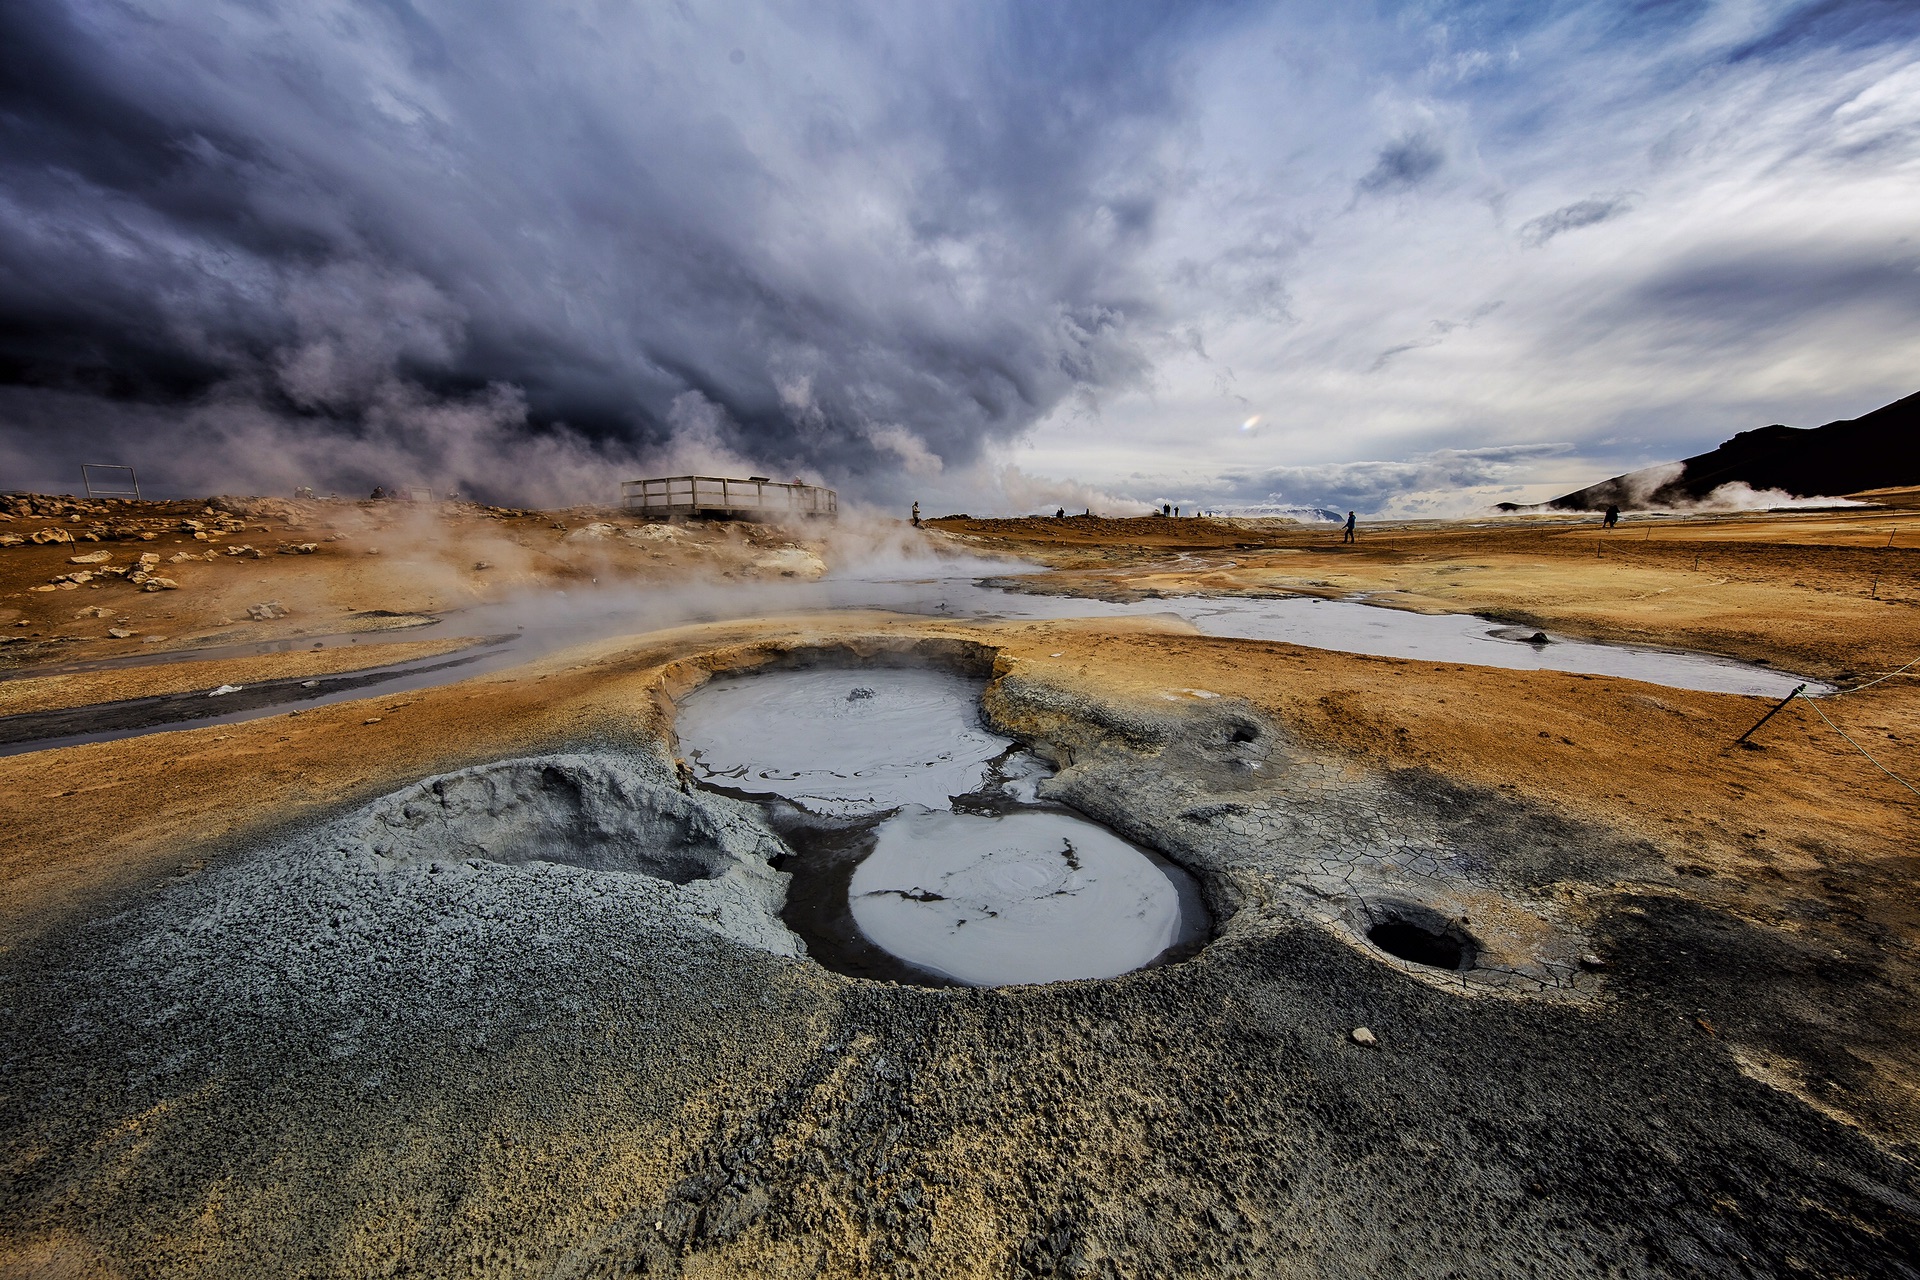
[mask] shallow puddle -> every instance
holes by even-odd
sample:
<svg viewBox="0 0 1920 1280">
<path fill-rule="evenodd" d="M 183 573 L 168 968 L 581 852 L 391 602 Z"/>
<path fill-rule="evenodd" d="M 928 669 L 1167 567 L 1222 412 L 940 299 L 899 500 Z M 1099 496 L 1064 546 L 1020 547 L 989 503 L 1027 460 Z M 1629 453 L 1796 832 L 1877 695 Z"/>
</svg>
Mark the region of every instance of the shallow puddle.
<svg viewBox="0 0 1920 1280">
<path fill-rule="evenodd" d="M 1197 951 L 1211 928 L 1197 885 L 1184 871 L 1061 805 L 1039 801 L 1038 788 L 1049 767 L 980 724 L 977 682 L 955 674 L 919 669 L 815 669 L 719 678 L 684 698 L 675 725 L 682 752 L 702 786 L 760 802 L 795 854 L 779 867 L 794 876 L 783 917 L 822 965 L 858 976 L 937 985 L 994 986 L 1113 976 Z"/>
</svg>

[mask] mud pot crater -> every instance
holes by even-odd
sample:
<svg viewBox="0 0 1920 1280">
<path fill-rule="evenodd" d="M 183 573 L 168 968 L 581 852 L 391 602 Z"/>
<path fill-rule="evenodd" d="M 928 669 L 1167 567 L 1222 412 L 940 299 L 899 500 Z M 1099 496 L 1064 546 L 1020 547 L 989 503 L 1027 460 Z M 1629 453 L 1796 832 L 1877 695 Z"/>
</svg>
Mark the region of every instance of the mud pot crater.
<svg viewBox="0 0 1920 1280">
<path fill-rule="evenodd" d="M 845 653 L 786 654 L 775 664 L 716 677 L 679 699 L 674 730 L 686 772 L 705 790 L 758 804 L 792 851 L 776 864 L 793 878 L 782 917 L 822 965 L 849 975 L 924 985 L 1000 986 L 1107 977 L 1194 956 L 1212 935 L 1212 919 L 1193 875 L 1143 842 L 1132 840 L 1041 794 L 1055 773 L 1049 762 L 987 726 L 981 715 L 982 670 L 897 656 L 888 664 L 848 665 Z"/>
</svg>

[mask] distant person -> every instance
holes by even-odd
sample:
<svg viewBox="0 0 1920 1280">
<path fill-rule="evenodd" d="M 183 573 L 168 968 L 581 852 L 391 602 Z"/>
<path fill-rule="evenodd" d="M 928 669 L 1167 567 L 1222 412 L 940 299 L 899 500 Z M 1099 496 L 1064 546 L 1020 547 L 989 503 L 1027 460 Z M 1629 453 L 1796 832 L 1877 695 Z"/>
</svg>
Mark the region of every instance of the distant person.
<svg viewBox="0 0 1920 1280">
<path fill-rule="evenodd" d="M 388 491 L 382 486 L 377 486 L 370 495 L 370 500 L 385 500 L 388 496 Z"/>
<path fill-rule="evenodd" d="M 1606 508 L 1603 520 L 1603 526 L 1607 529 L 1612 529 L 1616 527 L 1619 519 L 1619 507 L 1611 504 Z"/>
<path fill-rule="evenodd" d="M 1352 543 L 1356 541 L 1356 525 L 1357 517 L 1355 512 L 1349 511 L 1344 527 L 1343 543 Z"/>
<path fill-rule="evenodd" d="M 914 527 L 920 527 L 921 523 L 920 503 L 916 502 L 912 505 L 911 518 L 911 522 Z"/>
<path fill-rule="evenodd" d="M 1056 510 L 1056 520 L 1063 520 L 1065 517 L 1065 512 L 1063 507 Z"/>
</svg>

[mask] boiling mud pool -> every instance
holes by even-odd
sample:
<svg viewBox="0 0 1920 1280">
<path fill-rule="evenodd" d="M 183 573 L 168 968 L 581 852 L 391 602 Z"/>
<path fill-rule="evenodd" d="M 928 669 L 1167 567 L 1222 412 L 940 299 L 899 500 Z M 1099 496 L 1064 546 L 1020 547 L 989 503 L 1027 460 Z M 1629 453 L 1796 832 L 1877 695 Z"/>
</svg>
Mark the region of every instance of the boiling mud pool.
<svg viewBox="0 0 1920 1280">
<path fill-rule="evenodd" d="M 821 964 L 861 976 L 927 983 L 990 986 L 1112 976 L 1198 950 L 1210 925 L 1196 885 L 1185 872 L 1064 807 L 1040 801 L 1036 792 L 1049 767 L 979 723 L 977 682 L 955 674 L 912 669 L 815 669 L 717 679 L 684 699 L 675 727 L 683 754 L 703 785 L 759 800 L 796 854 L 781 866 L 794 876 L 784 917 Z"/>
</svg>

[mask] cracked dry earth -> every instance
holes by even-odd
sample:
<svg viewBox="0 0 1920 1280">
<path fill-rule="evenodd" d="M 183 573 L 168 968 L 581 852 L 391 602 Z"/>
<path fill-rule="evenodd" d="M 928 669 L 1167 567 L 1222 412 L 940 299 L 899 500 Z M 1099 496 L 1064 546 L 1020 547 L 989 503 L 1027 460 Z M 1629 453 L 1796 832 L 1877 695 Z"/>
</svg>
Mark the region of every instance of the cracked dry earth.
<svg viewBox="0 0 1920 1280">
<path fill-rule="evenodd" d="M 243 750 L 266 780 L 301 765 L 302 804 L 252 809 L 190 869 L 177 813 L 89 818 L 131 851 L 102 891 L 35 919 L 7 917 L 2 1275 L 53 1275 L 1912 1276 L 1919 1251 L 1909 806 L 1875 793 L 1817 736 L 1785 735 L 1765 761 L 1716 754 L 1750 716 L 1749 700 L 1544 673 L 1438 667 L 1194 636 L 1168 624 L 983 626 L 828 621 L 711 627 L 595 648 L 423 695 L 373 771 L 341 763 L 366 732 L 355 704 L 240 726 L 217 748 L 191 733 L 76 749 L 85 767 L 202 794 Z M 1056 764 L 1042 791 L 1192 869 L 1207 893 L 1219 934 L 1197 958 L 1108 980 L 986 990 L 921 988 L 847 978 L 812 963 L 780 922 L 779 842 L 755 807 L 686 786 L 671 757 L 671 703 L 714 673 L 805 662 L 937 664 L 982 676 L 986 721 Z M 1470 967 L 1446 970 L 1390 955 L 1367 938 L 1383 920 L 1442 923 L 1473 942 Z M 58 762 L 0 761 L 0 783 L 43 786 Z M 1853 788 L 1852 825 L 1834 823 L 1823 798 Z M 1750 829 L 1761 786 L 1772 789 L 1765 844 Z M 1897 691 L 1876 712 L 1908 716 Z"/>
</svg>

